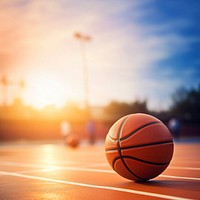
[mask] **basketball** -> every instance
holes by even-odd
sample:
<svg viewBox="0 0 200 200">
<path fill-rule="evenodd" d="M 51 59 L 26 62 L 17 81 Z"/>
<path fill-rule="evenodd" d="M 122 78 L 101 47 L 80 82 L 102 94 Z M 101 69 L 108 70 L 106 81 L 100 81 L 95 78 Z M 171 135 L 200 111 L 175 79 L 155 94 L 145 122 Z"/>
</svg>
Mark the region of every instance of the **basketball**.
<svg viewBox="0 0 200 200">
<path fill-rule="evenodd" d="M 66 141 L 65 141 L 68 146 L 73 148 L 77 148 L 79 146 L 80 142 L 79 138 L 77 136 L 73 135 L 69 135 L 66 139 Z"/>
<path fill-rule="evenodd" d="M 113 124 L 108 133 L 106 137 L 105 146 L 105 153 L 108 161 L 111 166 L 118 174 L 127 179 L 137 181 L 135 182 L 145 181 L 154 178 L 163 172 L 167 167 L 172 159 L 174 146 L 173 141 L 171 134 L 166 126 L 158 119 L 150 115 L 138 113 L 139 114 L 131 114 L 123 117 Z"/>
</svg>

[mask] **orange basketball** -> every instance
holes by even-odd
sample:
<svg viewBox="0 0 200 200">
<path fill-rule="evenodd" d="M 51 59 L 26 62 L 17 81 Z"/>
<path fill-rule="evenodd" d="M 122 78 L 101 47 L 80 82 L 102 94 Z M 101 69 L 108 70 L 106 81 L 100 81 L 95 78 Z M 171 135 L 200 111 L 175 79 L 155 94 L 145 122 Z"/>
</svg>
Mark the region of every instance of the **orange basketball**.
<svg viewBox="0 0 200 200">
<path fill-rule="evenodd" d="M 77 136 L 73 135 L 69 135 L 66 139 L 66 141 L 65 141 L 67 145 L 73 148 L 77 148 L 79 146 L 80 142 L 80 141 Z"/>
<path fill-rule="evenodd" d="M 125 116 L 118 120 L 110 129 L 107 135 L 105 143 L 105 151 L 107 159 L 109 163 L 116 172 L 123 177 L 131 180 L 138 181 L 145 181 L 153 178 L 157 176 L 163 172 L 167 167 L 172 159 L 173 153 L 173 142 L 171 134 L 168 129 L 161 121 L 154 117 L 146 114 L 142 114 L 138 113 Z"/>
</svg>

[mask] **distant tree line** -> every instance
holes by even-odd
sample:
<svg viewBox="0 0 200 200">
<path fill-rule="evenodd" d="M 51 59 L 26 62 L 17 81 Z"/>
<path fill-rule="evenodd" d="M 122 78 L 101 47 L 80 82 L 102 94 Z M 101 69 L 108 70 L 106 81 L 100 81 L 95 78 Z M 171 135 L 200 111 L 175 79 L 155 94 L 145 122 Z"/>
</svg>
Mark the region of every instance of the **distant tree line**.
<svg viewBox="0 0 200 200">
<path fill-rule="evenodd" d="M 200 86 L 199 84 L 198 88 L 187 89 L 182 87 L 182 88 L 177 89 L 173 95 L 172 96 L 173 104 L 169 110 L 171 114 L 172 115 L 176 116 L 182 120 L 186 121 L 199 122 L 200 122 Z"/>
<path fill-rule="evenodd" d="M 170 110 L 157 112 L 149 110 L 147 104 L 149 103 L 145 100 L 146 101 L 140 101 L 138 100 L 131 103 L 120 102 L 114 101 L 107 105 L 104 109 L 105 113 L 111 116 L 112 118 L 117 119 L 125 115 L 133 113 L 148 113 L 157 116 L 165 121 L 169 120 L 171 118 L 176 117 L 180 119 L 181 121 L 188 122 L 200 123 L 200 85 L 196 88 L 187 89 L 183 87 L 177 89 L 172 95 L 172 106 L 168 109 Z"/>
<path fill-rule="evenodd" d="M 113 101 L 108 104 L 101 109 L 101 120 L 114 122 L 116 120 L 126 115 L 134 113 L 144 113 L 151 114 L 157 117 L 163 121 L 167 123 L 170 119 L 175 117 L 180 119 L 184 123 L 190 122 L 200 124 L 200 84 L 197 88 L 193 88 L 187 89 L 183 87 L 177 89 L 172 95 L 172 104 L 167 111 L 161 111 L 157 112 L 153 110 L 148 110 L 148 104 L 147 100 L 138 100 L 131 102 L 125 102 Z M 89 109 L 84 108 L 80 107 L 77 103 L 73 102 L 69 102 L 62 108 L 57 108 L 54 106 L 48 106 L 41 110 L 37 110 L 29 106 L 24 106 L 22 99 L 16 99 L 12 105 L 4 107 L 4 106 L 0 107 L 0 119 L 25 119 L 23 118 L 30 119 L 68 119 L 74 121 L 83 121 L 88 118 L 90 113 Z M 99 113 L 95 113 L 93 116 L 98 118 Z"/>
<path fill-rule="evenodd" d="M 137 101 L 130 103 L 123 102 L 113 101 L 109 104 L 106 106 L 105 106 L 104 110 L 107 115 L 110 115 L 110 118 L 115 120 L 120 118 L 126 115 L 134 113 L 149 113 L 147 106 L 147 101 L 141 101 L 137 100 Z"/>
</svg>

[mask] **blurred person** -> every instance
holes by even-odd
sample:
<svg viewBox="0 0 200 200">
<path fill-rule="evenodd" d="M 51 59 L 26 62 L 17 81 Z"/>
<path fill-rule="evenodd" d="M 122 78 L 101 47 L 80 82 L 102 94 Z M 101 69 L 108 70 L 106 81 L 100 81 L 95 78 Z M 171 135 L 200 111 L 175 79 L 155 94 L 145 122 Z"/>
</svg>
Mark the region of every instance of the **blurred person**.
<svg viewBox="0 0 200 200">
<path fill-rule="evenodd" d="M 168 126 L 174 138 L 178 139 L 180 136 L 181 124 L 179 119 L 177 118 L 173 118 L 169 120 Z"/>
<path fill-rule="evenodd" d="M 71 126 L 69 122 L 65 120 L 60 123 L 61 134 L 63 137 L 65 141 L 66 139 L 71 133 Z"/>
<path fill-rule="evenodd" d="M 95 141 L 95 124 L 94 120 L 89 120 L 86 125 L 86 128 L 89 139 L 89 143 L 92 145 L 94 145 Z"/>
</svg>

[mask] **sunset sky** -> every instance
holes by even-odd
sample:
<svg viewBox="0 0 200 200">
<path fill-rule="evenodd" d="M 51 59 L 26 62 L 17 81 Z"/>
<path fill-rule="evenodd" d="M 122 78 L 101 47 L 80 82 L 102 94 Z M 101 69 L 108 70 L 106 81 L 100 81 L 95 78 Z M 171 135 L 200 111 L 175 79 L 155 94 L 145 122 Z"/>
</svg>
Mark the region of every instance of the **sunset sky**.
<svg viewBox="0 0 200 200">
<path fill-rule="evenodd" d="M 132 102 L 137 99 L 141 100 L 148 99 L 149 109 L 167 109 L 171 102 L 171 95 L 178 88 L 183 86 L 187 88 L 196 87 L 200 84 L 200 28 L 199 24 L 200 14 L 200 1 L 194 0 L 176 0 L 172 1 L 152 0 L 109 0 L 105 1 L 91 0 L 0 0 L 0 78 L 5 75 L 14 84 L 23 78 L 27 84 L 23 94 L 24 103 L 38 107 L 42 107 L 49 104 L 63 105 L 68 101 L 75 101 L 82 104 L 84 98 L 83 83 L 83 65 L 81 57 L 80 42 L 74 37 L 74 33 L 79 32 L 90 36 L 91 40 L 85 44 L 89 81 L 90 101 L 92 105 L 104 105 L 113 100 Z M 9 87 L 9 100 L 12 101 L 13 97 L 18 95 L 17 87 L 13 85 Z M 1 102 L 3 101 L 1 92 Z"/>
</svg>

